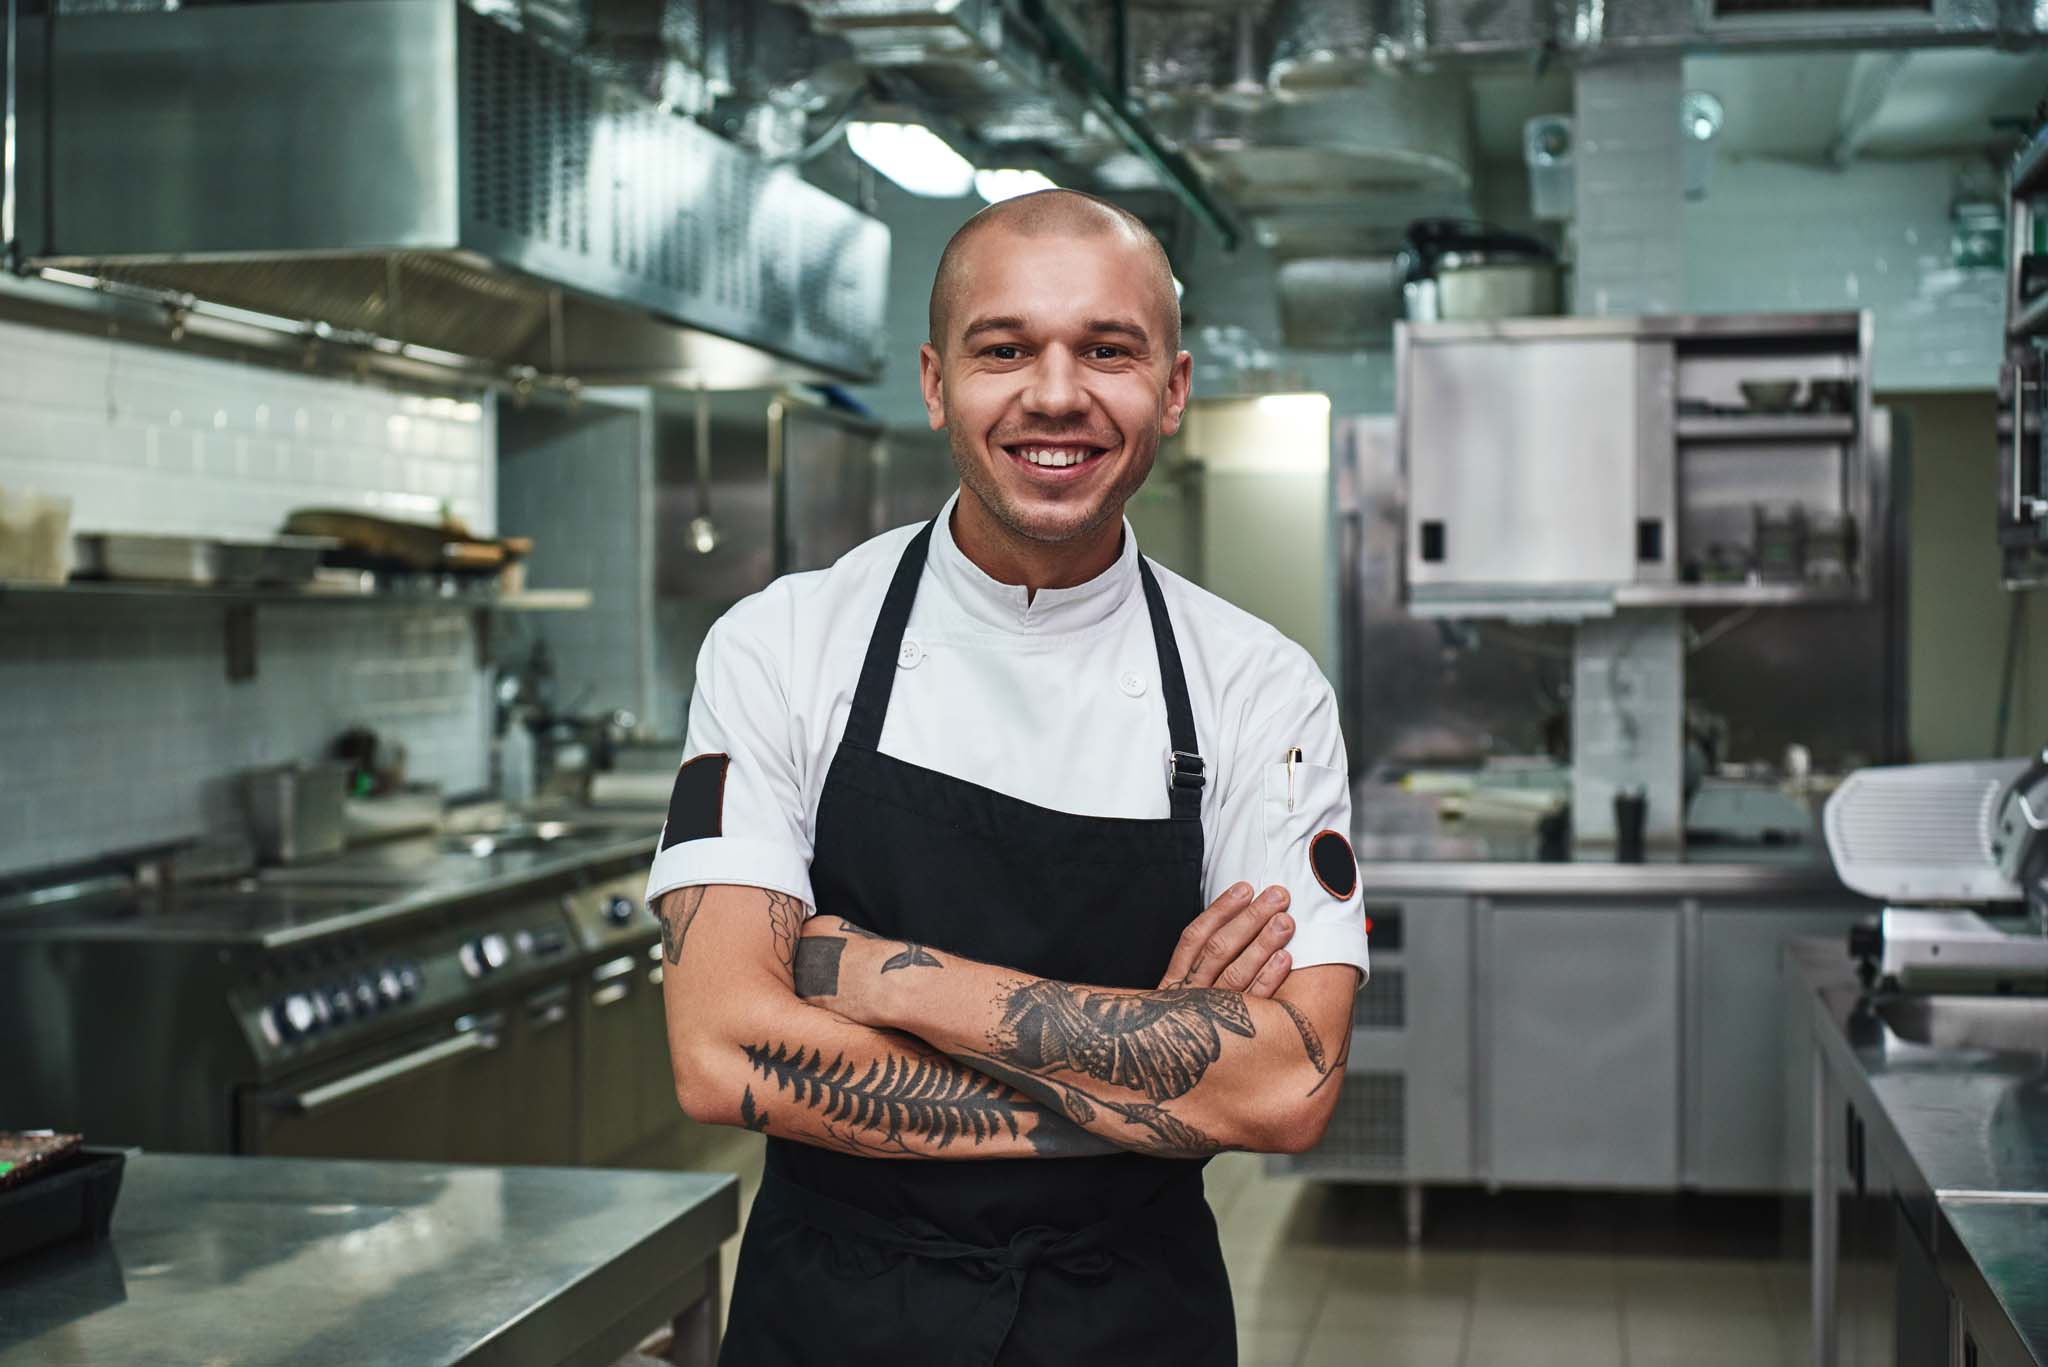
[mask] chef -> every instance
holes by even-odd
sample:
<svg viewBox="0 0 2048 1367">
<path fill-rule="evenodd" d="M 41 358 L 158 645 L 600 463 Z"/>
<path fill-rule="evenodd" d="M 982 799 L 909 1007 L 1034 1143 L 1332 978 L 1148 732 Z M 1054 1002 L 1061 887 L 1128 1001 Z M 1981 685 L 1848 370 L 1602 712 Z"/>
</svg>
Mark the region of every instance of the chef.
<svg viewBox="0 0 2048 1367">
<path fill-rule="evenodd" d="M 1164 249 L 1131 214 L 1063 189 L 1007 200 L 970 219 L 938 261 L 919 373 L 931 425 L 947 432 L 961 487 L 934 521 L 877 536 L 824 571 L 787 576 L 727 612 L 702 647 L 682 764 L 646 894 L 663 927 L 670 1047 L 681 1105 L 697 1121 L 744 1126 L 768 1136 L 767 1164 L 742 1244 L 723 1355 L 725 1364 L 1228 1364 L 1237 1358 L 1230 1294 L 1200 1166 L 1222 1149 L 1298 1152 L 1319 1140 L 1339 1093 L 1354 993 L 1368 966 L 1341 742 L 1332 692 L 1307 653 L 1265 624 L 1145 559 L 1122 512 L 1184 414 L 1192 371 Z"/>
</svg>

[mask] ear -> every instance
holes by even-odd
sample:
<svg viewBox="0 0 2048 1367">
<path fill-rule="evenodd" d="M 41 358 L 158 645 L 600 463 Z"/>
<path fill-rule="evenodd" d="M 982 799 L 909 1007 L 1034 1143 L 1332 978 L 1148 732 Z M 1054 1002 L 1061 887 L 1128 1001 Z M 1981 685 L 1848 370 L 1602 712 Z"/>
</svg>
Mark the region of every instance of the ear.
<svg viewBox="0 0 2048 1367">
<path fill-rule="evenodd" d="M 1160 428 L 1162 436 L 1172 436 L 1178 429 L 1191 394 L 1192 364 L 1190 352 L 1181 351 L 1176 354 L 1170 370 L 1166 392 L 1166 403 Z"/>
<path fill-rule="evenodd" d="M 940 357 L 934 346 L 928 342 L 921 345 L 919 354 L 920 386 L 931 430 L 942 430 L 946 424 Z"/>
</svg>

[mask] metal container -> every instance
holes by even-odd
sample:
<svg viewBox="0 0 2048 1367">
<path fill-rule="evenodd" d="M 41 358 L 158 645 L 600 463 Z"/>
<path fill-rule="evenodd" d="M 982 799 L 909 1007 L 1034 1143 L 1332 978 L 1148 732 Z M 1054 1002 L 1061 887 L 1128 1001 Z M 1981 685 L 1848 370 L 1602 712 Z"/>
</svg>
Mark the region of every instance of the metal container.
<svg viewBox="0 0 2048 1367">
<path fill-rule="evenodd" d="M 247 771 L 243 779 L 251 834 L 260 859 L 267 864 L 299 864 L 340 854 L 346 836 L 345 802 L 349 765 L 338 761 L 276 766 Z"/>
<path fill-rule="evenodd" d="M 76 535 L 74 574 L 79 578 L 164 582 L 200 585 L 216 584 L 221 579 L 220 544 L 209 538 L 139 534 L 88 533 Z"/>
</svg>

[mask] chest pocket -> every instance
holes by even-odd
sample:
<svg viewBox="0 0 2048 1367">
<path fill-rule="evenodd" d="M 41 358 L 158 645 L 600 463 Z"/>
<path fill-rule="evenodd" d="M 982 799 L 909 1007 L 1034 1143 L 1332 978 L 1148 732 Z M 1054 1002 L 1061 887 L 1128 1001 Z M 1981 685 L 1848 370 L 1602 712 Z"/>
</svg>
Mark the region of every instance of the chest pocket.
<svg viewBox="0 0 2048 1367">
<path fill-rule="evenodd" d="M 1271 764 L 1263 769 L 1262 812 L 1266 860 L 1266 882 L 1285 885 L 1298 906 L 1329 896 L 1345 901 L 1356 891 L 1356 870 L 1349 844 L 1346 774 L 1340 769 L 1319 764 Z"/>
</svg>

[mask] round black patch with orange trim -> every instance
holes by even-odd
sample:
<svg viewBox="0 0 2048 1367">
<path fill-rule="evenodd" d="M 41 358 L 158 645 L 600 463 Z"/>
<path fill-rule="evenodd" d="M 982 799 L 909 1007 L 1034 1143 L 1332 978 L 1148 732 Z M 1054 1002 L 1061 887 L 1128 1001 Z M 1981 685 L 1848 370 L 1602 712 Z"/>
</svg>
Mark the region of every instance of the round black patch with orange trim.
<svg viewBox="0 0 2048 1367">
<path fill-rule="evenodd" d="M 1310 842 L 1309 854 L 1312 871 L 1322 887 L 1338 900 L 1347 900 L 1357 891 L 1357 867 L 1354 853 L 1347 839 L 1338 832 L 1326 829 L 1318 833 Z"/>
</svg>

